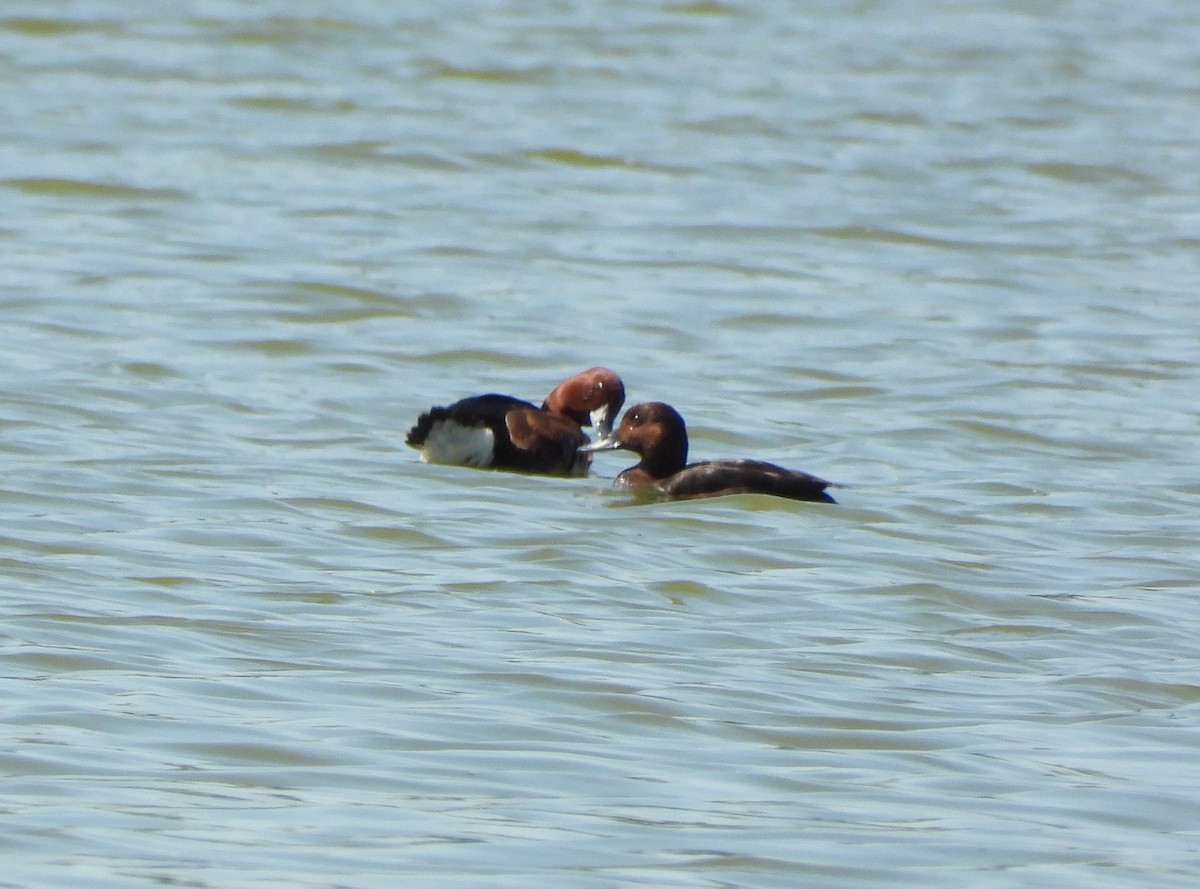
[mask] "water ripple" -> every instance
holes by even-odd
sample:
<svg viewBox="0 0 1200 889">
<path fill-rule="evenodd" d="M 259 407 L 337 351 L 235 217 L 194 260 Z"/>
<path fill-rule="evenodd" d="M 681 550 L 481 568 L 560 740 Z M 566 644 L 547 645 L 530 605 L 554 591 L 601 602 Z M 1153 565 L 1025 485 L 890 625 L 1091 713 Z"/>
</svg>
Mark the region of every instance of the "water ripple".
<svg viewBox="0 0 1200 889">
<path fill-rule="evenodd" d="M 1197 875 L 1195 447 L 1195 89 L 1199 18 L 1184 4 L 1114 7 L 1103 17 L 1060 6 L 956 4 L 914 18 L 897 4 L 818 4 L 799 16 L 752 4 L 350 4 L 315 16 L 274 2 L 181 14 L 96 0 L 70 14 L 0 15 L 10 80 L 0 152 L 6 158 L 0 423 L 5 805 L 5 879 L 14 885 L 104 884 L 335 885 L 593 886 L 931 886 L 1192 887 Z M 423 464 L 402 438 L 421 410 L 484 390 L 540 399 L 567 374 L 601 362 L 619 369 L 633 402 L 666 399 L 687 417 L 693 458 L 756 456 L 845 481 L 836 508 L 746 495 L 680 504 L 642 502 L 610 487 L 631 454 L 598 454 L 590 478 L 550 479 Z"/>
</svg>

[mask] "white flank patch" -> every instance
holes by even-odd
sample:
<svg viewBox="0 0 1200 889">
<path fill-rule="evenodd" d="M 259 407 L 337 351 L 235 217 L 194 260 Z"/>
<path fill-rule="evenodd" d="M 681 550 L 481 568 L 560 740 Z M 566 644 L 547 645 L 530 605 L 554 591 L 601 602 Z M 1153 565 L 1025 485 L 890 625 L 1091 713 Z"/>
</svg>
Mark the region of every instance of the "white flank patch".
<svg viewBox="0 0 1200 889">
<path fill-rule="evenodd" d="M 492 430 L 486 427 L 465 426 L 442 420 L 432 426 L 422 449 L 421 462 L 482 467 L 490 466 L 493 459 L 494 436 Z"/>
</svg>

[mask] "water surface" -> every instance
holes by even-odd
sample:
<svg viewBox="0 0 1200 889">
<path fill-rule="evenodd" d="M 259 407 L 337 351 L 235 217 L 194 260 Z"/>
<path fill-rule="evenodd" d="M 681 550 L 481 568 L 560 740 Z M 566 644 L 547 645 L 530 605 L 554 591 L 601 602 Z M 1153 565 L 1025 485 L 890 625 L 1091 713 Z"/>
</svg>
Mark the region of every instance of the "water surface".
<svg viewBox="0 0 1200 889">
<path fill-rule="evenodd" d="M 71 0 L 52 5 L 11 2 L 0 16 L 0 251 L 0 497 L 3 885 L 624 887 L 1191 887 L 1200 873 L 1198 619 L 1196 345 L 1199 339 L 1200 11 L 1181 3 L 555 3 L 210 2 L 157 5 Z M 608 486 L 629 456 L 600 454 L 591 479 L 543 479 L 422 465 L 402 438 L 428 405 L 491 389 L 539 400 L 565 375 L 600 362 L 620 370 L 633 400 L 668 400 L 688 418 L 694 455 L 766 458 L 848 483 L 835 507 L 750 497 L 632 507 Z"/>
</svg>

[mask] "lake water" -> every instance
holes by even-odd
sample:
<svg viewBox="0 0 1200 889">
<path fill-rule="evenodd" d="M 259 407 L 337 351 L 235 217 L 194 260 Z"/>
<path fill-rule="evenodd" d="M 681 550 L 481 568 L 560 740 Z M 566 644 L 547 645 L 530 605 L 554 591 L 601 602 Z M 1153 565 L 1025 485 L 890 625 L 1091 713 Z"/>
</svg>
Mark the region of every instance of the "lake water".
<svg viewBox="0 0 1200 889">
<path fill-rule="evenodd" d="M 1200 4 L 1168 1 L 950 0 L 423 2 L 9 0 L 0 16 L 0 464 L 1 886 L 380 887 L 946 887 L 1190 887 L 1200 878 L 1200 420 Z M 688 418 L 694 455 L 768 458 L 845 483 L 836 507 L 748 496 L 634 507 L 609 485 L 631 456 L 599 454 L 590 479 L 546 479 L 421 464 L 402 436 L 426 406 L 489 390 L 540 400 L 563 376 L 601 362 L 620 371 L 633 401 L 667 400 Z"/>
</svg>

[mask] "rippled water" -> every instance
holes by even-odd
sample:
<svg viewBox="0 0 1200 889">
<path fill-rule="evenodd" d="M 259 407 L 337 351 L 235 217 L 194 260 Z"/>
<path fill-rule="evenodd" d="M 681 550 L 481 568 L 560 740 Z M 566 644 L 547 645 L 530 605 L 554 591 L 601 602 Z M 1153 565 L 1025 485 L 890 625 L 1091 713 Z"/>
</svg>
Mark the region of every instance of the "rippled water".
<svg viewBox="0 0 1200 889">
<path fill-rule="evenodd" d="M 0 561 L 3 565 L 1 885 L 672 887 L 1191 887 L 1200 873 L 1200 585 L 1196 359 L 1200 328 L 1200 6 L 1072 2 L 328 3 L 269 0 L 152 4 L 15 1 L 0 14 L 0 337 Z M 633 400 L 669 400 L 689 419 L 694 455 L 768 458 L 847 483 L 837 507 L 752 497 L 633 507 L 608 485 L 630 456 L 599 454 L 591 479 L 544 479 L 423 465 L 401 441 L 425 406 L 492 389 L 539 400 L 564 375 L 602 361 L 622 372 Z"/>
</svg>

